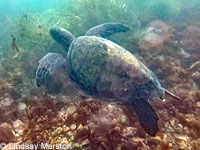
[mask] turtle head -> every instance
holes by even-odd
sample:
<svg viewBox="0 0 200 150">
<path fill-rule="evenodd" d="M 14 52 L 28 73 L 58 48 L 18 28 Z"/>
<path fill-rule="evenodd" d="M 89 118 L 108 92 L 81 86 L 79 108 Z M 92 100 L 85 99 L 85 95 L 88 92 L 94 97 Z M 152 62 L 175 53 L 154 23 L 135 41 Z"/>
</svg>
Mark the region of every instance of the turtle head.
<svg viewBox="0 0 200 150">
<path fill-rule="evenodd" d="M 68 31 L 63 28 L 57 27 L 52 27 L 50 30 L 50 34 L 55 41 L 62 45 L 65 49 L 66 50 L 68 51 L 68 49 L 71 43 L 75 38 L 72 33 Z"/>
</svg>

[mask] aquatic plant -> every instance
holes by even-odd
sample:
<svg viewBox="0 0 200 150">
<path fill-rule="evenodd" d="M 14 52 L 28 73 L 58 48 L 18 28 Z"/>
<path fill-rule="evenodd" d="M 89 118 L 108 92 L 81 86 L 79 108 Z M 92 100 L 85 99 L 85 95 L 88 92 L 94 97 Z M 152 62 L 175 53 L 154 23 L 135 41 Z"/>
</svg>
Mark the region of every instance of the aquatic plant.
<svg viewBox="0 0 200 150">
<path fill-rule="evenodd" d="M 82 149 L 95 149 L 99 148 L 104 149 L 154 149 L 158 150 L 169 149 L 200 149 L 200 120 L 199 116 L 200 112 L 200 103 L 199 58 L 198 50 L 199 42 L 198 36 L 199 30 L 199 9 L 200 5 L 199 0 L 184 1 L 164 0 L 154 0 L 150 1 L 142 0 L 70 0 L 60 0 L 60 7 L 46 11 L 42 11 L 37 13 L 24 10 L 22 14 L 16 17 L 12 17 L 9 13 L 5 18 L 1 18 L 0 26 L 2 32 L 0 36 L 0 46 L 1 56 L 0 74 L 1 78 L 0 83 L 0 142 L 5 142 L 12 145 L 11 142 L 19 142 L 38 143 L 42 142 L 57 143 L 63 142 L 72 143 L 78 150 L 82 144 Z M 141 55 L 138 43 L 144 34 L 145 28 L 151 21 L 157 19 L 161 20 L 170 25 L 175 26 L 176 38 L 180 43 L 175 46 L 168 44 L 164 45 L 163 50 L 157 57 L 153 57 L 150 52 L 151 59 L 144 57 L 143 59 L 158 77 L 166 88 L 181 96 L 185 100 L 183 105 L 167 98 L 165 102 L 161 102 L 156 100 L 151 103 L 157 111 L 161 119 L 159 121 L 160 131 L 156 137 L 149 137 L 144 133 L 135 116 L 124 106 L 94 101 L 92 100 L 78 101 L 87 99 L 80 96 L 68 86 L 64 87 L 62 94 L 55 96 L 45 93 L 43 89 L 34 89 L 35 69 L 40 58 L 48 51 L 64 51 L 63 48 L 53 42 L 49 35 L 49 28 L 53 26 L 60 26 L 69 30 L 76 36 L 83 35 L 89 28 L 101 23 L 108 22 L 121 22 L 130 26 L 132 31 L 124 35 L 115 35 L 109 38 L 134 53 Z M 21 58 L 11 58 L 16 54 L 12 49 L 12 34 L 16 39 L 15 43 L 21 50 Z M 187 59 L 180 59 L 176 53 L 181 46 L 190 54 Z M 25 124 L 23 131 L 18 133 L 14 127 L 14 123 L 17 118 Z M 187 22 L 193 25 L 187 26 Z M 69 101 L 74 103 L 69 105 Z M 22 103 L 23 99 L 26 104 Z"/>
<path fill-rule="evenodd" d="M 181 149 L 199 147 L 198 143 L 200 134 L 199 129 L 198 115 L 200 106 L 197 101 L 200 96 L 200 92 L 194 92 L 196 93 L 184 94 L 189 99 L 185 101 L 188 107 L 187 111 L 177 102 L 168 101 L 164 103 L 158 101 L 152 104 L 158 111 L 160 117 L 162 118 L 159 123 L 161 128 L 161 130 L 156 137 L 150 137 L 145 134 L 140 126 L 135 119 L 135 114 L 133 114 L 124 106 L 111 103 L 102 102 L 90 99 L 78 101 L 71 103 L 59 104 L 57 97 L 52 98 L 49 96 L 43 96 L 43 100 L 35 99 L 33 97 L 26 100 L 25 102 L 27 106 L 25 114 L 20 116 L 17 122 L 13 123 L 17 128 L 17 123 L 24 123 L 21 135 L 17 134 L 16 129 L 10 129 L 15 131 L 15 136 L 17 135 L 17 143 L 41 144 L 43 142 L 51 144 L 72 144 L 73 149 L 103 149 L 107 148 L 108 150 L 115 149 L 127 150 L 154 149 L 162 150 L 167 148 L 174 149 Z M 195 100 L 193 103 L 191 100 L 192 96 Z M 11 140 L 5 143 L 13 142 Z"/>
<path fill-rule="evenodd" d="M 165 20 L 169 20 L 173 18 L 175 19 L 177 15 L 178 16 L 179 15 L 181 7 L 181 3 L 178 1 L 168 0 L 166 1 L 160 0 L 158 1 L 154 1 L 148 5 L 150 5 L 149 9 L 148 7 L 148 12 L 149 10 L 151 14 L 152 12 L 152 16 L 153 15 L 158 19 Z"/>
<path fill-rule="evenodd" d="M 200 42 L 200 36 L 199 38 L 200 32 L 200 28 L 197 26 L 193 26 L 192 25 L 188 26 L 178 27 L 177 32 L 177 36 L 176 36 L 178 41 L 179 41 L 181 46 L 188 52 L 193 53 L 197 55 L 199 54 Z"/>
<path fill-rule="evenodd" d="M 134 138 L 130 141 L 127 137 L 132 137 L 136 134 L 136 128 L 132 127 L 128 127 L 134 122 L 128 119 L 125 113 L 123 113 L 122 109 L 115 105 L 111 104 L 104 104 L 97 101 L 80 101 L 64 107 L 58 112 L 56 104 L 52 100 L 48 100 L 35 101 L 31 100 L 27 101 L 29 106 L 27 110 L 26 122 L 26 126 L 23 131 L 23 135 L 21 135 L 22 140 L 21 143 L 38 144 L 46 143 L 51 144 L 71 144 L 74 150 L 79 149 L 95 149 L 99 148 L 104 149 L 104 148 L 111 149 L 124 149 L 129 150 L 142 148 L 146 147 L 143 140 L 139 138 Z"/>
<path fill-rule="evenodd" d="M 96 0 L 72 0 L 66 1 L 64 0 L 60 2 L 59 7 L 54 9 L 50 9 L 46 11 L 38 13 L 31 13 L 24 10 L 21 16 L 16 18 L 12 19 L 8 16 L 5 21 L 2 25 L 6 25 L 9 30 L 8 33 L 9 33 L 16 37 L 17 43 L 20 48 L 25 51 L 33 51 L 38 54 L 34 57 L 40 57 L 46 52 L 55 50 L 55 47 L 49 35 L 49 28 L 53 26 L 60 26 L 69 30 L 76 36 L 84 35 L 85 32 L 90 28 L 96 25 L 107 22 L 119 22 L 124 23 L 130 26 L 133 30 L 126 39 L 121 37 L 122 36 L 115 35 L 115 38 L 110 37 L 115 42 L 132 51 L 135 40 L 137 41 L 138 35 L 134 34 L 137 30 L 141 31 L 140 27 L 144 27 L 147 23 L 153 19 L 166 19 L 161 17 L 173 15 L 178 14 L 181 8 L 180 2 L 175 2 L 171 0 L 165 1 L 162 0 L 150 2 L 146 1 L 140 1 L 136 0 L 132 1 L 126 0 L 104 0 L 100 1 Z M 160 13 L 160 10 L 165 11 L 165 10 L 169 12 Z M 135 39 L 134 41 L 130 43 L 130 39 Z M 157 4 L 162 6 L 156 6 Z M 166 6 L 166 9 L 162 8 Z M 4 49 L 8 49 L 8 47 Z"/>
<path fill-rule="evenodd" d="M 10 84 L 2 79 L 0 79 L 0 123 L 6 122 L 10 123 L 11 122 L 17 118 L 16 114 L 17 110 L 16 107 L 17 103 L 15 101 L 16 96 L 19 96 L 14 87 Z"/>
</svg>

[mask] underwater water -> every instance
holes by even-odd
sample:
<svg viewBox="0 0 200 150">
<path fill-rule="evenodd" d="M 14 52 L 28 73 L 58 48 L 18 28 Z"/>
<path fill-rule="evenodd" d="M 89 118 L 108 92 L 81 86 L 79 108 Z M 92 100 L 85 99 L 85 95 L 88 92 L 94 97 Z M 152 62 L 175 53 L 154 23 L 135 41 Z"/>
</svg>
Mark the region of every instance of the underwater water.
<svg viewBox="0 0 200 150">
<path fill-rule="evenodd" d="M 69 0 L 0 0 L 0 149 L 55 149 L 92 150 L 200 150 L 200 0 Z M 50 58 L 46 53 L 57 53 L 58 57 Z M 170 95 L 168 91 L 177 96 Z"/>
</svg>

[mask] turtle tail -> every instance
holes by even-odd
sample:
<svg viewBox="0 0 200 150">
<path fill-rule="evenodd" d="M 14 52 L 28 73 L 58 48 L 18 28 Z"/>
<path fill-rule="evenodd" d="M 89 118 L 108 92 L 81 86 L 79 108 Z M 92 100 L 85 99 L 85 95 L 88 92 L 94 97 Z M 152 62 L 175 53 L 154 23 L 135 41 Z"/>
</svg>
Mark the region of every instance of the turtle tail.
<svg viewBox="0 0 200 150">
<path fill-rule="evenodd" d="M 63 28 L 56 27 L 52 27 L 50 30 L 50 34 L 54 40 L 60 44 L 64 47 L 67 52 L 68 50 L 68 49 L 71 43 L 75 38 L 72 33 L 67 30 L 66 30 Z"/>
<path fill-rule="evenodd" d="M 183 100 L 181 98 L 167 90 L 168 89 L 164 89 L 165 95 L 169 96 L 181 102 L 183 102 Z"/>
<path fill-rule="evenodd" d="M 106 38 L 111 35 L 115 33 L 122 32 L 126 32 L 130 30 L 131 29 L 127 26 L 123 24 L 119 23 L 106 23 L 99 25 L 92 28 L 87 31 L 85 35 L 88 36 L 97 36 L 101 37 Z"/>
</svg>

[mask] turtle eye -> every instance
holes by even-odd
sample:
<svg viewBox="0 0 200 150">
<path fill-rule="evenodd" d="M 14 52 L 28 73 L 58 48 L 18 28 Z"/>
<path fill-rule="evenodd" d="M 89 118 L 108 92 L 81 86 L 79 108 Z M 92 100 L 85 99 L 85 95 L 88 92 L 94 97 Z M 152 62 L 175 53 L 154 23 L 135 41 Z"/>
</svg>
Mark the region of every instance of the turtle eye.
<svg viewBox="0 0 200 150">
<path fill-rule="evenodd" d="M 125 72 L 120 72 L 119 75 L 120 78 L 129 78 L 128 74 Z"/>
</svg>

